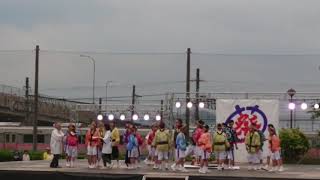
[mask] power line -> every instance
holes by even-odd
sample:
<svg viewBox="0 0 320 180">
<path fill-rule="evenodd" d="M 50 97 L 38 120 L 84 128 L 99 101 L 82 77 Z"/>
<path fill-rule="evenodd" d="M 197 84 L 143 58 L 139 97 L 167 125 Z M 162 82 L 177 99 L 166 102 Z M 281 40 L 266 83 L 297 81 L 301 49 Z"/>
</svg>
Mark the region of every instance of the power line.
<svg viewBox="0 0 320 180">
<path fill-rule="evenodd" d="M 96 54 L 96 55 L 100 54 L 113 55 L 181 55 L 186 54 L 183 52 L 165 51 L 160 51 L 156 52 L 155 50 L 154 52 L 148 51 L 150 52 L 144 51 L 146 52 L 140 51 L 75 51 L 57 50 L 41 50 L 41 52 L 51 53 L 62 54 L 74 54 L 78 55 L 83 53 L 88 54 Z"/>
</svg>

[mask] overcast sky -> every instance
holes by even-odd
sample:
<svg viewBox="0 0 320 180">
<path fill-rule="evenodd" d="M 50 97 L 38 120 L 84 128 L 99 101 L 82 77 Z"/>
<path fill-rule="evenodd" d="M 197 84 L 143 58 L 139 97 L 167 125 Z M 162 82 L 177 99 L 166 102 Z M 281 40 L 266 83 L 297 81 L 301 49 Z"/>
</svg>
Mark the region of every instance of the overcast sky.
<svg viewBox="0 0 320 180">
<path fill-rule="evenodd" d="M 40 88 L 42 93 L 56 96 L 73 97 L 91 97 L 92 65 L 87 59 L 80 58 L 80 54 L 88 54 L 96 59 L 97 73 L 97 96 L 104 96 L 105 82 L 111 80 L 116 82 L 110 89 L 110 96 L 130 95 L 130 85 L 135 83 L 139 93 L 159 93 L 167 91 L 183 91 L 185 86 L 181 81 L 185 80 L 185 51 L 189 46 L 192 50 L 192 72 L 194 77 L 196 68 L 201 68 L 201 78 L 207 81 L 202 83 L 202 91 L 211 92 L 223 92 L 227 91 L 238 92 L 267 92 L 276 91 L 283 92 L 292 87 L 300 91 L 318 91 L 320 86 L 318 79 L 319 75 L 320 56 L 311 54 L 320 54 L 320 1 L 315 0 L 170 0 L 29 0 L 0 0 L 0 7 L 0 78 L 0 84 L 22 87 L 26 76 L 30 77 L 33 85 L 34 61 L 33 49 L 38 43 L 41 49 L 40 56 Z M 149 53 L 160 52 L 160 54 L 100 54 L 91 52 L 142 52 Z M 53 51 L 77 51 L 73 53 L 58 53 Z M 27 51 L 8 52 L 2 50 L 31 50 Z M 90 51 L 85 53 L 79 51 Z M 216 53 L 223 55 L 212 55 Z"/>
</svg>

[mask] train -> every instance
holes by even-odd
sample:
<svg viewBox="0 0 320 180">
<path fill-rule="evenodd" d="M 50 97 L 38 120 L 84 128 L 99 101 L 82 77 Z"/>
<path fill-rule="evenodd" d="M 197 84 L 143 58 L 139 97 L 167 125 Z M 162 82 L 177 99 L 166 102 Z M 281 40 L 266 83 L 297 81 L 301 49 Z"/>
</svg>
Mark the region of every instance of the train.
<svg viewBox="0 0 320 180">
<path fill-rule="evenodd" d="M 31 150 L 33 145 L 33 127 L 29 126 L 0 126 L 0 149 L 3 149 L 17 151 Z M 54 127 L 38 127 L 37 134 L 37 150 L 43 151 L 50 146 L 51 133 Z M 77 129 L 79 136 L 79 148 L 80 152 L 86 152 L 85 141 L 85 135 L 88 129 L 87 127 L 81 127 Z M 139 129 L 139 132 L 144 138 L 150 130 L 150 129 Z M 121 134 L 124 134 L 125 129 L 120 127 L 121 140 L 123 139 Z M 63 133 L 67 131 L 67 126 L 62 126 Z"/>
</svg>

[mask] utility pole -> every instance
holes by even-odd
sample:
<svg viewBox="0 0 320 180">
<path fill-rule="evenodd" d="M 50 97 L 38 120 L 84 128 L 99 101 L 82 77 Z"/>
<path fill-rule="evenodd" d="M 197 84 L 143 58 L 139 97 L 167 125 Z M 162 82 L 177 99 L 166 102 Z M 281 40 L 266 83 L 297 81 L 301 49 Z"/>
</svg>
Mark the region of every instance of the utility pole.
<svg viewBox="0 0 320 180">
<path fill-rule="evenodd" d="M 102 98 L 99 98 L 99 114 L 101 114 L 102 106 L 101 108 L 102 102 Z"/>
<path fill-rule="evenodd" d="M 186 105 L 189 101 L 190 103 L 190 67 L 191 65 L 190 60 L 191 50 L 189 47 L 187 50 L 187 61 L 186 78 Z M 187 140 L 189 137 L 189 132 L 190 116 L 190 109 L 186 106 L 185 116 L 186 120 L 186 125 L 187 129 L 186 129 L 188 133 L 187 134 Z"/>
<path fill-rule="evenodd" d="M 39 77 L 39 53 L 40 49 L 38 44 L 36 47 L 35 62 L 35 77 L 34 100 L 34 113 L 33 130 L 33 151 L 36 151 L 37 149 L 37 133 L 38 115 L 38 100 L 39 92 L 38 94 Z"/>
<path fill-rule="evenodd" d="M 195 120 L 199 120 L 200 119 L 199 112 L 199 97 L 200 81 L 200 70 L 201 69 L 197 68 L 196 73 L 196 104 L 195 109 L 196 107 L 195 112 Z"/>
<path fill-rule="evenodd" d="M 161 101 L 161 107 L 160 111 L 161 121 L 163 121 L 163 105 L 164 101 L 162 99 Z"/>
<path fill-rule="evenodd" d="M 30 78 L 26 77 L 25 84 L 25 114 L 26 112 L 25 117 L 25 123 L 23 124 L 30 125 L 31 125 L 30 121 L 29 112 L 29 87 L 30 89 L 29 84 L 29 79 Z"/>
<path fill-rule="evenodd" d="M 135 85 L 133 85 L 132 96 L 132 105 L 131 109 L 132 107 L 131 112 L 131 120 L 133 121 L 134 110 L 135 108 L 134 109 L 135 103 L 135 99 L 136 95 L 135 90 Z"/>
</svg>

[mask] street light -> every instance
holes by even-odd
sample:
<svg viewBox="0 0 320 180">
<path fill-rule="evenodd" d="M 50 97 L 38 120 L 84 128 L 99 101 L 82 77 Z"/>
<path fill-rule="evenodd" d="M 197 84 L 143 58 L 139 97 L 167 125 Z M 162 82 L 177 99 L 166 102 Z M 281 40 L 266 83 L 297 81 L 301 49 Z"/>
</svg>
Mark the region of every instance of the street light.
<svg viewBox="0 0 320 180">
<path fill-rule="evenodd" d="M 133 114 L 132 118 L 134 121 L 138 120 L 139 116 L 138 118 L 138 114 Z"/>
<path fill-rule="evenodd" d="M 103 119 L 103 115 L 99 114 L 97 117 L 97 120 L 102 121 Z"/>
<path fill-rule="evenodd" d="M 144 115 L 144 120 L 148 121 L 150 118 L 151 117 L 147 114 Z"/>
<path fill-rule="evenodd" d="M 296 105 L 294 104 L 296 103 L 290 102 L 288 105 L 288 109 L 290 110 L 294 110 Z"/>
<path fill-rule="evenodd" d="M 319 109 L 320 105 L 317 103 L 315 104 L 314 105 L 314 109 Z"/>
<path fill-rule="evenodd" d="M 192 102 L 188 102 L 187 105 L 187 106 L 189 109 L 192 108 L 193 104 Z"/>
<path fill-rule="evenodd" d="M 288 90 L 287 93 L 290 97 L 290 103 L 294 103 L 291 101 L 293 101 L 293 97 L 296 93 L 296 91 L 295 90 L 291 88 L 291 89 Z M 293 128 L 293 112 L 294 108 L 292 109 L 290 109 L 290 128 Z M 294 106 L 295 108 L 295 105 Z"/>
<path fill-rule="evenodd" d="M 161 116 L 162 115 L 158 114 L 156 116 L 156 121 L 160 121 L 161 120 Z"/>
<path fill-rule="evenodd" d="M 87 58 L 93 62 L 93 101 L 92 99 L 94 105 L 95 103 L 95 59 L 92 57 L 88 55 L 80 55 L 80 57 L 82 57 Z"/>
<path fill-rule="evenodd" d="M 175 104 L 176 109 L 177 108 L 180 108 L 181 106 L 181 102 L 179 101 L 178 100 Z"/>
<path fill-rule="evenodd" d="M 205 106 L 204 102 L 200 102 L 198 106 L 200 107 L 198 108 L 204 108 Z"/>
<path fill-rule="evenodd" d="M 113 114 L 109 114 L 108 116 L 108 120 L 113 121 L 114 119 L 114 115 Z"/>
<path fill-rule="evenodd" d="M 304 110 L 306 110 L 308 107 L 307 103 L 303 102 L 301 105 L 301 109 Z"/>
<path fill-rule="evenodd" d="M 125 120 L 125 115 L 123 114 L 120 115 L 120 119 L 121 121 Z"/>
</svg>

